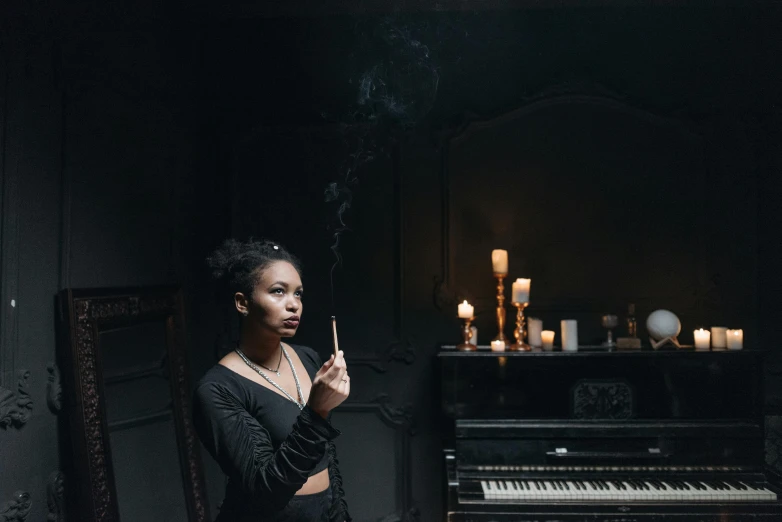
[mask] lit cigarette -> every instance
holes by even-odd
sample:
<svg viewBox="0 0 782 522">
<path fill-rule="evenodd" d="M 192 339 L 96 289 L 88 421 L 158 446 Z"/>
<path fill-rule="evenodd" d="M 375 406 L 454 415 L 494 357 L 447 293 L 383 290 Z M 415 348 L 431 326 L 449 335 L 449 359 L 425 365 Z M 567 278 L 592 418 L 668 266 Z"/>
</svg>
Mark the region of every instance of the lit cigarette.
<svg viewBox="0 0 782 522">
<path fill-rule="evenodd" d="M 333 338 L 333 344 L 334 356 L 336 357 L 338 354 L 339 347 L 338 346 L 338 341 L 336 325 L 336 320 L 335 316 L 332 316 L 331 318 Z"/>
</svg>

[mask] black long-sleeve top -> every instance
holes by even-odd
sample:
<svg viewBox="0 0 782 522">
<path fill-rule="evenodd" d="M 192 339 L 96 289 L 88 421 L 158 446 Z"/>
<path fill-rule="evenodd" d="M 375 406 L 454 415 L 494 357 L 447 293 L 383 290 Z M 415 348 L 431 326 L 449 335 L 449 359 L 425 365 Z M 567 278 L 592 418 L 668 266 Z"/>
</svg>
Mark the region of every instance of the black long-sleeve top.
<svg viewBox="0 0 782 522">
<path fill-rule="evenodd" d="M 194 426 L 203 444 L 228 477 L 225 497 L 218 520 L 230 521 L 254 517 L 258 520 L 284 508 L 309 477 L 328 467 L 333 503 L 328 517 L 331 522 L 351 521 L 346 505 L 333 439 L 341 433 L 318 414 L 306 406 L 301 411 L 297 405 L 281 395 L 219 364 L 211 368 L 198 383 L 194 392 L 193 405 Z M 290 345 L 298 355 L 312 380 L 322 364 L 316 352 L 304 346 Z"/>
</svg>

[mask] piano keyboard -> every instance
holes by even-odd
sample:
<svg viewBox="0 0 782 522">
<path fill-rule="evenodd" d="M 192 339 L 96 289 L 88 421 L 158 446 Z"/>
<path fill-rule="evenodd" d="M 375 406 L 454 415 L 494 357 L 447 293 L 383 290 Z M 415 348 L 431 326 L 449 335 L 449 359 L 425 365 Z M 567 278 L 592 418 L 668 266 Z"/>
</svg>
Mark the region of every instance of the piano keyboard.
<svg viewBox="0 0 782 522">
<path fill-rule="evenodd" d="M 753 485 L 737 480 L 558 480 L 548 479 L 546 480 L 490 480 L 480 481 L 485 500 L 549 501 L 600 502 L 763 502 L 777 500 L 777 494 L 763 486 Z"/>
</svg>

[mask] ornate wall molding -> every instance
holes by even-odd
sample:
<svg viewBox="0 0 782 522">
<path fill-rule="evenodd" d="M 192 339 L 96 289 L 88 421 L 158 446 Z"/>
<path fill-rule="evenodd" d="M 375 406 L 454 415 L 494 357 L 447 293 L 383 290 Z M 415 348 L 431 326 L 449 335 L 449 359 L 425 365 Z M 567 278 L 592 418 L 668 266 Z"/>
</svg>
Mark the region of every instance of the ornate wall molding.
<svg viewBox="0 0 782 522">
<path fill-rule="evenodd" d="M 397 439 L 395 455 L 397 475 L 396 480 L 396 494 L 398 501 L 398 507 L 394 512 L 381 518 L 378 522 L 418 522 L 418 510 L 413 503 L 410 452 L 410 437 L 416 433 L 413 424 L 413 409 L 411 403 L 400 406 L 392 404 L 389 394 L 381 393 L 368 402 L 348 402 L 341 405 L 338 411 L 348 413 L 370 413 L 375 415 L 387 426 L 397 432 Z"/>
<path fill-rule="evenodd" d="M 632 116 L 638 120 L 675 129 L 678 133 L 691 139 L 702 140 L 706 130 L 685 118 L 680 118 L 674 115 L 659 114 L 643 107 L 635 105 L 625 97 L 598 84 L 589 82 L 571 82 L 551 86 L 532 95 L 524 97 L 520 105 L 515 109 L 493 118 L 483 119 L 474 114 L 465 114 L 460 124 L 435 135 L 441 152 L 440 160 L 441 216 L 441 274 L 433 279 L 432 294 L 432 301 L 436 310 L 443 312 L 454 307 L 463 291 L 455 280 L 453 272 L 453 258 L 452 206 L 450 160 L 452 152 L 457 149 L 463 141 L 484 130 L 500 126 L 526 117 L 540 110 L 563 104 L 586 104 L 592 106 L 600 106 L 612 111 Z"/>
<path fill-rule="evenodd" d="M 48 509 L 47 522 L 66 522 L 65 489 L 64 485 L 65 479 L 64 474 L 60 471 L 54 471 L 49 476 L 47 482 L 47 499 Z"/>
<path fill-rule="evenodd" d="M 0 387 L 0 427 L 5 428 L 11 427 L 20 428 L 27 422 L 32 412 L 33 406 L 33 402 L 27 390 L 28 386 L 29 370 L 20 370 L 17 374 L 18 378 L 17 383 L 16 392 Z"/>
<path fill-rule="evenodd" d="M 55 363 L 49 363 L 47 366 L 47 370 L 49 374 L 47 382 L 47 404 L 52 413 L 57 414 L 61 411 L 62 405 L 62 392 L 59 369 Z"/>
<path fill-rule="evenodd" d="M 12 500 L 6 503 L 0 511 L 0 519 L 4 522 L 26 522 L 28 516 L 30 512 L 32 504 L 31 498 L 29 493 L 22 491 L 16 491 L 13 495 Z"/>
<path fill-rule="evenodd" d="M 16 386 L 16 360 L 18 345 L 18 300 L 20 227 L 19 218 L 19 188 L 20 182 L 19 165 L 23 150 L 17 135 L 8 140 L 9 111 L 10 105 L 6 103 L 0 109 L 0 177 L 3 181 L 0 185 L 0 387 L 0 402 L 4 403 L 8 398 L 8 391 Z M 10 69 L 19 67 L 18 63 L 5 63 L 11 67 L 0 67 L 0 102 L 7 101 L 9 79 L 11 75 Z"/>
</svg>

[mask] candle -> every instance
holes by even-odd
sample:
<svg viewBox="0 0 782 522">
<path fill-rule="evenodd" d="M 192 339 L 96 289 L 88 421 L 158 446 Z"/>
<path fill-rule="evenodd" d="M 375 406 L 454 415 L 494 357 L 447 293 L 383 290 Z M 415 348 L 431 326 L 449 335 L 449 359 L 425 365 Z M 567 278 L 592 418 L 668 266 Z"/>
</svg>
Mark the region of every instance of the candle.
<svg viewBox="0 0 782 522">
<path fill-rule="evenodd" d="M 476 345 L 477 347 L 478 341 L 477 343 L 478 330 L 476 326 L 471 326 L 470 330 L 471 330 L 470 344 Z"/>
<path fill-rule="evenodd" d="M 542 329 L 543 325 L 542 320 L 535 318 L 530 318 L 528 321 L 528 339 L 527 341 L 530 346 L 539 347 L 543 344 L 541 336 Z"/>
<path fill-rule="evenodd" d="M 561 323 L 562 351 L 577 351 L 578 347 L 578 341 L 577 320 L 562 320 Z"/>
<path fill-rule="evenodd" d="M 506 250 L 498 249 L 492 250 L 492 260 L 493 272 L 497 274 L 502 274 L 504 275 L 508 273 L 508 254 Z"/>
<path fill-rule="evenodd" d="M 725 349 L 727 346 L 727 328 L 723 327 L 711 327 L 711 345 L 713 349 Z"/>
<path fill-rule="evenodd" d="M 505 351 L 505 345 L 504 341 L 500 340 L 493 340 L 495 341 L 491 341 L 491 350 L 494 351 Z"/>
<path fill-rule="evenodd" d="M 710 346 L 710 340 L 711 332 L 707 330 L 701 329 L 694 331 L 695 349 L 698 350 L 709 350 Z"/>
<path fill-rule="evenodd" d="M 733 350 L 738 350 L 743 348 L 743 329 L 728 329 L 726 335 L 726 340 L 727 348 Z"/>
<path fill-rule="evenodd" d="M 474 307 L 465 300 L 462 304 L 458 304 L 458 317 L 464 319 L 469 319 L 473 318 Z"/>
<path fill-rule="evenodd" d="M 531 283 L 531 279 L 518 278 L 515 282 L 512 283 L 512 303 L 525 303 L 529 302 L 530 287 Z"/>
<path fill-rule="evenodd" d="M 550 330 L 543 330 L 541 333 L 542 346 L 544 350 L 551 351 L 553 348 L 554 336 L 555 338 L 555 332 Z"/>
</svg>

